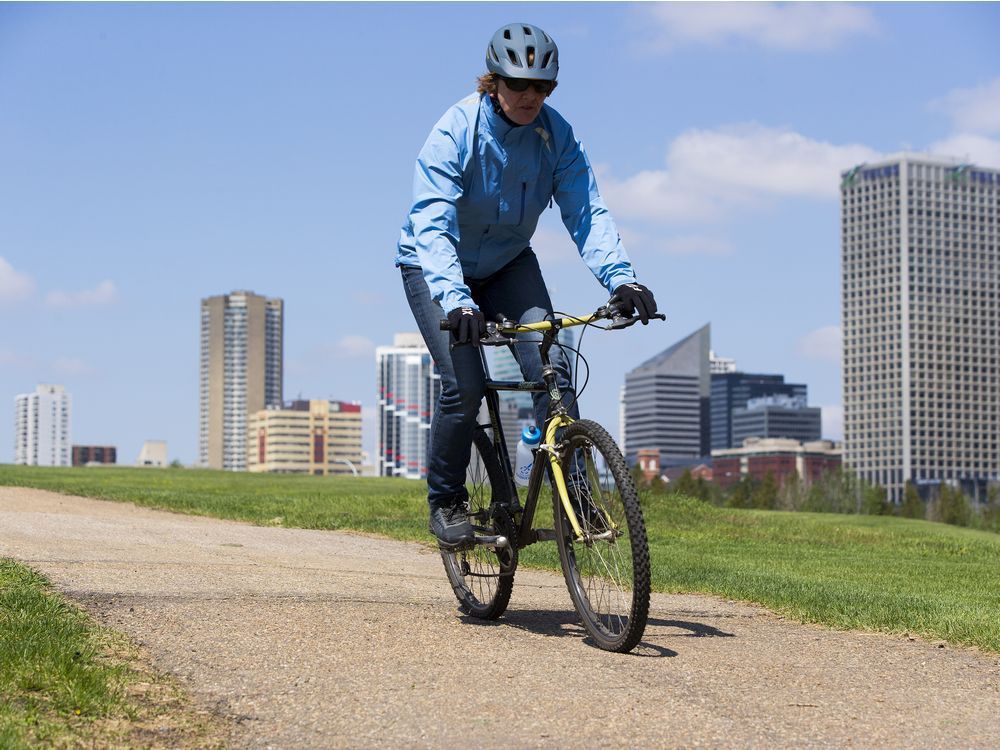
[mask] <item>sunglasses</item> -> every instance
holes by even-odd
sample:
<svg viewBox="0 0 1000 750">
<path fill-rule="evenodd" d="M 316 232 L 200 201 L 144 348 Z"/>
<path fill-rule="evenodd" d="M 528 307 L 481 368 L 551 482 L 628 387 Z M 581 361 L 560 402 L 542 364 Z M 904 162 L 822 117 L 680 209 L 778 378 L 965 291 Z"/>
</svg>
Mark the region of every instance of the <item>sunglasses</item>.
<svg viewBox="0 0 1000 750">
<path fill-rule="evenodd" d="M 530 86 L 535 91 L 543 95 L 550 95 L 557 85 L 556 81 L 501 77 L 508 88 L 512 91 L 519 93 L 525 92 Z"/>
</svg>

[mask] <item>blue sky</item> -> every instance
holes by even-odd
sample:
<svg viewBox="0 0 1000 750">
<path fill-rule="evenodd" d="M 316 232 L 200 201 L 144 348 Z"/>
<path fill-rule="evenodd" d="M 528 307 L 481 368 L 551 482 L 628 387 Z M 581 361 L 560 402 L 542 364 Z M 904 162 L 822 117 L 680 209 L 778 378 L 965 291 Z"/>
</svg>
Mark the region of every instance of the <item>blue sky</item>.
<svg viewBox="0 0 1000 750">
<path fill-rule="evenodd" d="M 167 439 L 171 457 L 191 464 L 197 457 L 199 299 L 244 288 L 286 300 L 285 397 L 353 399 L 367 406 L 366 449 L 373 446 L 374 348 L 413 326 L 392 261 L 399 225 L 408 209 L 413 159 L 433 123 L 447 107 L 471 91 L 491 32 L 504 23 L 524 20 L 545 28 L 561 47 L 560 87 L 549 102 L 575 125 L 642 281 L 652 288 L 670 323 L 588 336 L 583 341 L 592 372 L 583 412 L 615 428 L 619 387 L 626 371 L 710 321 L 714 349 L 747 371 L 776 372 L 809 385 L 811 404 L 824 407 L 826 436 L 840 438 L 838 171 L 903 149 L 950 155 L 1000 167 L 1000 6 L 993 4 L 246 4 L 80 4 L 0 4 L 0 462 L 13 460 L 13 397 L 43 382 L 63 383 L 74 396 L 73 443 L 118 445 L 120 463 L 134 462 L 144 439 Z M 535 242 L 557 308 L 578 313 L 601 305 L 606 295 L 577 258 L 555 212 L 546 212 Z"/>
</svg>

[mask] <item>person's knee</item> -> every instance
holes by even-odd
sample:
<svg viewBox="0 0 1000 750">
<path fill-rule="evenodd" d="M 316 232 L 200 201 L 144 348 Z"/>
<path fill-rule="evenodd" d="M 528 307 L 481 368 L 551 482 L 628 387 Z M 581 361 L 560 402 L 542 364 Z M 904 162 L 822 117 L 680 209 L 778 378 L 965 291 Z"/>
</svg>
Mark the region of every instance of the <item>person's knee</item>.
<svg viewBox="0 0 1000 750">
<path fill-rule="evenodd" d="M 480 384 L 465 384 L 457 388 L 442 391 L 439 403 L 442 413 L 449 414 L 460 414 L 467 417 L 471 417 L 478 413 L 484 393 L 484 386 Z"/>
</svg>

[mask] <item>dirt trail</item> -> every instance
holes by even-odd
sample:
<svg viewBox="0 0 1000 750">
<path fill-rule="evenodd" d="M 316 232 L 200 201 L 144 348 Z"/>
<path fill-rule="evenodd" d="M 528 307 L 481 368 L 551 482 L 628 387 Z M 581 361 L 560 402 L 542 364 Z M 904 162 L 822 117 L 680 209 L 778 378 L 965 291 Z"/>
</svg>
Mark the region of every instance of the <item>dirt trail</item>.
<svg viewBox="0 0 1000 750">
<path fill-rule="evenodd" d="M 379 745 L 521 747 L 602 745 L 672 747 L 995 747 L 1000 731 L 1000 658 L 970 650 L 882 635 L 841 632 L 789 622 L 759 608 L 702 596 L 654 595 L 645 640 L 634 655 L 611 655 L 586 645 L 560 575 L 519 570 L 509 614 L 495 625 L 466 621 L 458 612 L 437 553 L 419 545 L 343 533 L 256 527 L 20 488 L 0 487 L 0 555 L 16 558 L 47 574 L 61 591 L 88 608 L 103 623 L 125 632 L 152 651 L 157 667 L 179 676 L 197 702 L 231 720 L 233 747 L 367 747 Z"/>
</svg>

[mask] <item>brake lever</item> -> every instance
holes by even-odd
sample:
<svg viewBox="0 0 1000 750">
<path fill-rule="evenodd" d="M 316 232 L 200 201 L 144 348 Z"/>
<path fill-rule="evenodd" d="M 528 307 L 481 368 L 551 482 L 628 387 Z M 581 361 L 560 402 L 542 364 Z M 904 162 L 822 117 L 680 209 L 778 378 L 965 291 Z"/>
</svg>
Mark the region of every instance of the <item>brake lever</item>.
<svg viewBox="0 0 1000 750">
<path fill-rule="evenodd" d="M 631 326 L 640 321 L 638 316 L 632 317 L 624 315 L 620 313 L 612 313 L 611 317 L 611 321 L 607 328 L 611 330 L 620 330 Z M 666 322 L 666 315 L 659 313 L 649 316 L 649 320 L 659 319 Z"/>
<path fill-rule="evenodd" d="M 487 334 L 479 339 L 476 345 L 485 346 L 491 346 L 505 345 L 515 342 L 514 338 L 502 333 L 501 327 L 498 323 L 491 321 L 486 321 L 486 328 Z M 448 320 L 441 320 L 439 324 L 439 328 L 444 331 L 451 331 L 452 329 Z M 465 342 L 457 345 L 452 339 L 449 343 L 449 350 L 453 350 L 458 346 L 469 346 L 472 342 Z"/>
</svg>

